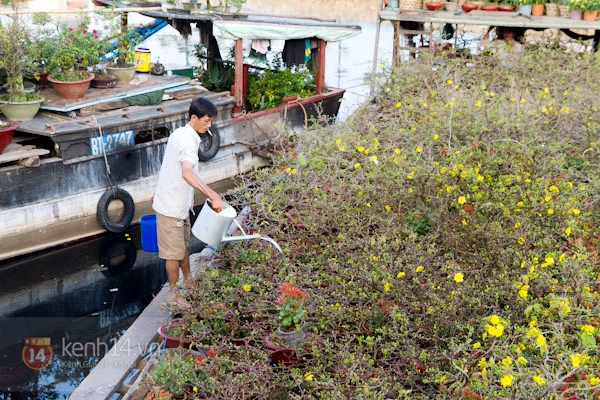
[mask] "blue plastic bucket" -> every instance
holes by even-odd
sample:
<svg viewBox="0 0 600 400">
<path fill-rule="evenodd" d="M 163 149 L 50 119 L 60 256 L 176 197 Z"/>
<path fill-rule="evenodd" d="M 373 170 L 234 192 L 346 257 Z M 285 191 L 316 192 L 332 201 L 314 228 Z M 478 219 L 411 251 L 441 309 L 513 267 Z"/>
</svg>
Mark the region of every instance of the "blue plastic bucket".
<svg viewBox="0 0 600 400">
<path fill-rule="evenodd" d="M 156 221 L 156 215 L 152 214 L 148 214 L 150 215 L 145 215 L 140 218 L 141 240 L 143 250 L 149 252 L 158 252 L 157 238 Z"/>
</svg>

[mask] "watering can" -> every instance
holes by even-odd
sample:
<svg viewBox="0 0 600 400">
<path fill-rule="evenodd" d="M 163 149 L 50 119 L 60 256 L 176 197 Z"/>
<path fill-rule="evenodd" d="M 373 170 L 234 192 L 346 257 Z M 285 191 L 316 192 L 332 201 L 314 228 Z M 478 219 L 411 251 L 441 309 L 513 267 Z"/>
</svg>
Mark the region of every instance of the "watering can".
<svg viewBox="0 0 600 400">
<path fill-rule="evenodd" d="M 217 212 L 212 208 L 210 200 L 206 199 L 204 204 L 191 230 L 193 235 L 202 242 L 209 246 L 217 247 L 222 242 L 227 242 L 256 239 L 261 239 L 270 242 L 279 252 L 284 253 L 279 245 L 271 238 L 267 236 L 258 234 L 254 235 L 247 235 L 236 219 L 237 213 L 235 209 L 226 203 L 224 208 L 221 212 Z M 228 235 L 230 227 L 233 221 L 243 234 L 238 236 L 232 236 Z"/>
</svg>

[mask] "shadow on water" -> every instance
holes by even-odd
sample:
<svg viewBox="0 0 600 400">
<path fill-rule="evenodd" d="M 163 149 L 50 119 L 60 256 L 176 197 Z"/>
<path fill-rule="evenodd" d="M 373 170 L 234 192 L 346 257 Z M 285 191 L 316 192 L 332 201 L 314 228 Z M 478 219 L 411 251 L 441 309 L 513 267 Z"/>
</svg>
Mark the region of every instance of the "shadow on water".
<svg viewBox="0 0 600 400">
<path fill-rule="evenodd" d="M 112 347 L 166 282 L 164 263 L 156 254 L 141 250 L 139 226 L 133 226 L 127 232 L 98 237 L 62 248 L 46 251 L 0 263 L 0 399 L 65 399 Z M 192 251 L 198 251 L 199 244 L 192 242 Z"/>
</svg>

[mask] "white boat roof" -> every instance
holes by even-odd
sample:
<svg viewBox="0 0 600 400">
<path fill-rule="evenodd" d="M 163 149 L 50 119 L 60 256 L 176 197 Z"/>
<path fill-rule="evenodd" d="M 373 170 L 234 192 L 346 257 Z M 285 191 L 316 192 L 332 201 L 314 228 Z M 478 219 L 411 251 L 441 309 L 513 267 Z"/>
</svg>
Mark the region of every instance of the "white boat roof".
<svg viewBox="0 0 600 400">
<path fill-rule="evenodd" d="M 285 40 L 309 38 L 315 37 L 328 42 L 334 42 L 348 39 L 361 33 L 361 27 L 356 25 L 349 25 L 318 20 L 248 15 L 248 18 L 238 19 L 229 19 L 213 20 L 214 34 L 227 39 L 256 39 Z"/>
</svg>

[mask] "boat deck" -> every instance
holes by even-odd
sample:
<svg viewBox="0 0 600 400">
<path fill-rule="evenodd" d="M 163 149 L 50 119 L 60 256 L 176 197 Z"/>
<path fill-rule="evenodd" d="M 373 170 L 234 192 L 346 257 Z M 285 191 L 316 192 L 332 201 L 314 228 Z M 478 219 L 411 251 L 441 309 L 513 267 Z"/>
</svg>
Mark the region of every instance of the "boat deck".
<svg viewBox="0 0 600 400">
<path fill-rule="evenodd" d="M 50 87 L 41 89 L 40 94 L 46 98 L 39 109 L 66 113 L 76 110 L 97 105 L 103 103 L 120 100 L 129 97 L 153 92 L 159 90 L 168 90 L 188 83 L 190 78 L 178 75 L 154 75 L 143 73 L 137 73 L 133 80 L 126 82 L 118 82 L 115 88 L 103 89 L 89 88 L 81 99 L 66 99 L 59 97 L 57 93 Z"/>
</svg>

